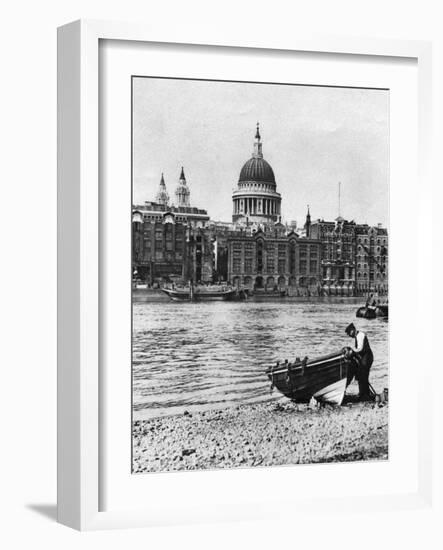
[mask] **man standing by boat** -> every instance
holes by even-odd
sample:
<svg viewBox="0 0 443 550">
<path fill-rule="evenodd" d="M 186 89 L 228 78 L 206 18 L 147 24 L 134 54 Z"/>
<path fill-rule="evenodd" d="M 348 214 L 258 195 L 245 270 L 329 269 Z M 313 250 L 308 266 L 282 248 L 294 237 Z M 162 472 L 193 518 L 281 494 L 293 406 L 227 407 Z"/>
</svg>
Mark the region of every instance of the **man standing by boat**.
<svg viewBox="0 0 443 550">
<path fill-rule="evenodd" d="M 351 347 L 353 354 L 353 358 L 356 364 L 355 368 L 351 368 L 348 377 L 347 383 L 349 384 L 355 375 L 358 382 L 359 388 L 359 398 L 362 400 L 368 400 L 372 398 L 369 383 L 369 372 L 373 362 L 373 355 L 367 336 L 364 332 L 357 330 L 353 323 L 351 323 L 346 327 L 345 331 L 348 336 L 354 339 L 355 346 Z"/>
</svg>

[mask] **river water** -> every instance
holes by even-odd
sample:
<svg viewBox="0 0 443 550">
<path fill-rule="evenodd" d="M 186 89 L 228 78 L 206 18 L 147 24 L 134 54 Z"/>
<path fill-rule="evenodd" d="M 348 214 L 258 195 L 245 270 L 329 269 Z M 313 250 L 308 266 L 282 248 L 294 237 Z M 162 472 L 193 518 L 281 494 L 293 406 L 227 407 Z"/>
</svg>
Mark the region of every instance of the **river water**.
<svg viewBox="0 0 443 550">
<path fill-rule="evenodd" d="M 270 384 L 264 372 L 269 365 L 281 360 L 307 356 L 311 358 L 335 351 L 353 343 L 343 332 L 350 321 L 367 334 L 375 356 L 369 379 L 378 392 L 388 385 L 388 323 L 383 319 L 367 320 L 355 318 L 356 304 L 347 304 L 286 302 L 282 300 L 277 302 L 133 303 L 133 420 L 204 410 L 227 407 L 232 405 L 272 400 L 281 397 L 276 390 L 270 395 Z"/>
</svg>

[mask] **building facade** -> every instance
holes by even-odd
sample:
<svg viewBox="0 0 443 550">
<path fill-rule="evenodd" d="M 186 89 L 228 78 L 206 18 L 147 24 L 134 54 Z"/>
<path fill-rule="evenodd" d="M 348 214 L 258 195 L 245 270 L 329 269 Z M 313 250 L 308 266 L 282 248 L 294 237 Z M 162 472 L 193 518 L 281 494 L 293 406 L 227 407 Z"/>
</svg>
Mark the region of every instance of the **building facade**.
<svg viewBox="0 0 443 550">
<path fill-rule="evenodd" d="M 371 227 L 367 225 L 357 225 L 356 230 L 356 287 L 357 293 L 362 294 L 375 293 L 381 296 L 386 296 L 388 293 L 388 239 L 387 230 L 379 225 L 375 227 Z"/>
<path fill-rule="evenodd" d="M 133 277 L 151 284 L 178 279 L 183 281 L 208 282 L 213 280 L 214 260 L 214 246 L 211 233 L 200 227 L 195 227 L 176 220 L 176 216 L 171 212 L 165 213 L 161 220 L 146 220 L 137 212 L 133 215 L 132 232 Z"/>
<path fill-rule="evenodd" d="M 320 262 L 321 245 L 320 241 L 305 238 L 301 240 L 295 232 L 286 233 L 282 225 L 273 231 L 264 231 L 260 229 L 249 236 L 246 232 L 231 236 L 228 240 L 228 279 L 233 285 L 257 291 L 264 290 L 287 290 L 289 294 L 303 294 L 318 295 L 321 289 Z"/>
<path fill-rule="evenodd" d="M 388 246 L 387 229 L 380 226 L 372 227 L 365 224 L 359 224 L 339 217 L 334 221 L 319 220 L 309 223 L 309 236 L 321 240 L 321 259 L 323 295 L 362 295 L 372 292 L 382 295 L 386 295 L 388 291 L 388 276 L 387 267 Z"/>
</svg>

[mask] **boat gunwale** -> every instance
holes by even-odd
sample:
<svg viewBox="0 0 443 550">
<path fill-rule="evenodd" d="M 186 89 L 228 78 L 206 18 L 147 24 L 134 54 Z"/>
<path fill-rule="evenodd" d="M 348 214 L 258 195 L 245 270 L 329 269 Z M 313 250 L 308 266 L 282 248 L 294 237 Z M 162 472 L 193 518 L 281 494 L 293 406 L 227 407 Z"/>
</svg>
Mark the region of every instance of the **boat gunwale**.
<svg viewBox="0 0 443 550">
<path fill-rule="evenodd" d="M 295 365 L 293 363 L 289 363 L 286 365 L 282 365 L 270 367 L 266 370 L 266 374 L 273 375 L 283 373 L 290 371 L 292 372 L 305 369 L 310 368 L 321 365 L 330 361 L 331 363 L 333 359 L 348 361 L 348 360 L 343 352 L 337 353 L 327 355 L 314 359 L 307 361 L 304 366 L 301 362 Z"/>
<path fill-rule="evenodd" d="M 194 291 L 194 296 L 199 295 L 203 296 L 214 295 L 228 295 L 236 292 L 234 288 L 229 290 L 220 291 L 214 290 L 203 291 L 197 290 L 199 291 Z M 175 289 L 168 289 L 162 288 L 161 290 L 168 295 L 174 294 L 181 296 L 189 296 L 191 292 L 187 290 Z"/>
</svg>

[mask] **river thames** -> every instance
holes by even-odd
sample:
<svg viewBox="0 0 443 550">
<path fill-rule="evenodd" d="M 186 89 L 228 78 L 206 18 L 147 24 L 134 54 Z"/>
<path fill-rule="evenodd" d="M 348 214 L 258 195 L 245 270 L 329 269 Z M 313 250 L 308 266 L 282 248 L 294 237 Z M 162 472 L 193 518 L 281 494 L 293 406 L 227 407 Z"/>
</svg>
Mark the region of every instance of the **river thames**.
<svg viewBox="0 0 443 550">
<path fill-rule="evenodd" d="M 277 302 L 133 303 L 133 420 L 139 420 L 190 412 L 224 408 L 236 405 L 274 400 L 280 397 L 279 392 L 270 393 L 270 384 L 264 373 L 267 367 L 277 361 L 307 356 L 311 358 L 332 352 L 354 342 L 343 333 L 350 321 L 367 334 L 374 354 L 374 362 L 370 374 L 370 380 L 377 392 L 388 386 L 388 322 L 382 319 L 367 320 L 354 318 L 358 305 L 348 304 L 286 302 L 282 300 Z"/>
</svg>

